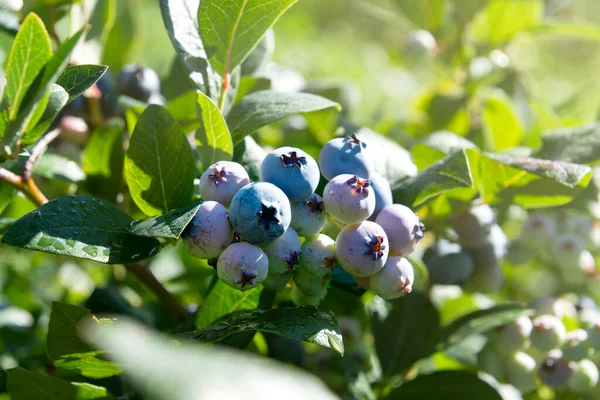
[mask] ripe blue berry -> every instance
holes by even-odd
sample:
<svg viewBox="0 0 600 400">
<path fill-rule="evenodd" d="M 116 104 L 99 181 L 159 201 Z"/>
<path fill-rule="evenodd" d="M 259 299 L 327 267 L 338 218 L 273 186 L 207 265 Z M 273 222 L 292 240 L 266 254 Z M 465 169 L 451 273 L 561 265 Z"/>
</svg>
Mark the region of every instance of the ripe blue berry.
<svg viewBox="0 0 600 400">
<path fill-rule="evenodd" d="M 324 189 L 323 196 L 323 200 L 328 213 L 341 222 L 348 224 L 361 222 L 367 219 L 373 212 L 375 208 L 375 195 L 373 190 L 370 186 L 370 181 L 355 175 L 343 174 L 337 176 L 328 182 Z"/>
<path fill-rule="evenodd" d="M 544 385 L 554 388 L 562 388 L 566 386 L 571 378 L 573 373 L 572 365 L 568 360 L 564 358 L 562 352 L 559 350 L 552 350 L 547 357 L 543 359 L 538 369 L 538 376 Z"/>
<path fill-rule="evenodd" d="M 410 254 L 424 235 L 424 226 L 420 221 L 418 216 L 408 207 L 398 204 L 393 204 L 384 208 L 377 217 L 376 221 L 386 232 L 389 239 L 389 251 L 391 255 L 405 256 Z"/>
<path fill-rule="evenodd" d="M 238 163 L 226 161 L 220 161 L 207 168 L 200 178 L 199 190 L 203 199 L 217 201 L 228 207 L 233 197 L 241 188 L 250 183 L 249 175 L 244 168 Z"/>
<path fill-rule="evenodd" d="M 387 300 L 398 298 L 411 292 L 414 279 L 414 271 L 410 262 L 405 258 L 397 256 L 389 256 L 383 268 L 377 273 L 370 277 L 370 287 L 380 297 Z"/>
<path fill-rule="evenodd" d="M 588 393 L 598 384 L 599 378 L 599 372 L 597 367 L 592 361 L 585 359 L 574 364 L 573 368 L 573 372 L 570 380 L 568 386 L 573 392 L 583 394 Z"/>
<path fill-rule="evenodd" d="M 232 226 L 243 240 L 256 244 L 263 244 L 274 240 L 283 235 L 288 228 L 291 220 L 291 212 L 289 200 L 281 190 L 271 183 L 263 182 L 247 184 L 235 194 L 231 202 L 229 219 Z"/>
<path fill-rule="evenodd" d="M 512 385 L 522 392 L 526 393 L 536 389 L 537 385 L 536 380 L 536 360 L 528 354 L 520 351 L 512 355 L 508 358 L 505 365 L 506 371 L 506 376 L 508 383 Z"/>
<path fill-rule="evenodd" d="M 306 240 L 301 247 L 300 260 L 300 264 L 303 269 L 313 275 L 320 277 L 322 277 L 331 273 L 334 267 L 335 259 L 335 241 L 328 236 L 321 234 L 317 236 Z"/>
<path fill-rule="evenodd" d="M 489 205 L 484 204 L 473 207 L 456 217 L 454 223 L 454 228 L 458 235 L 460 240 L 460 244 L 465 248 L 470 249 L 475 249 L 484 245 L 489 238 L 492 227 L 495 222 L 495 216 L 493 211 Z"/>
<path fill-rule="evenodd" d="M 373 213 L 369 218 L 369 220 L 374 221 L 381 210 L 386 207 L 393 204 L 393 197 L 390 185 L 388 181 L 382 176 L 373 172 L 369 180 L 372 188 L 373 188 L 375 196 L 375 209 Z"/>
<path fill-rule="evenodd" d="M 217 272 L 218 276 L 223 282 L 232 287 L 244 291 L 253 288 L 263 281 L 267 277 L 269 270 L 269 260 L 263 251 L 259 247 L 243 242 L 241 243 L 235 243 L 226 248 L 220 256 L 217 263 Z"/>
<path fill-rule="evenodd" d="M 300 262 L 301 246 L 300 240 L 296 232 L 292 228 L 288 228 L 282 236 L 267 244 L 262 246 L 262 248 L 269 260 L 269 274 L 279 275 L 293 270 Z"/>
<path fill-rule="evenodd" d="M 526 316 L 520 316 L 512 322 L 494 329 L 490 334 L 490 343 L 493 347 L 495 351 L 502 355 L 509 356 L 517 352 L 526 348 L 533 328 L 532 320 Z"/>
<path fill-rule="evenodd" d="M 389 244 L 387 235 L 381 226 L 376 223 L 369 221 L 365 221 L 360 224 L 354 224 L 346 226 L 339 234 L 336 240 L 336 253 L 337 259 L 341 266 L 350 274 L 360 277 L 367 277 L 375 274 L 381 270 L 387 261 L 389 250 Z"/>
<path fill-rule="evenodd" d="M 440 239 L 432 246 L 427 249 L 423 255 L 423 260 L 429 272 L 429 280 L 431 284 L 450 285 L 461 285 L 468 281 L 473 273 L 474 267 L 474 263 L 472 258 L 468 253 L 463 250 L 459 244 L 453 243 L 445 239 Z"/>
<path fill-rule="evenodd" d="M 214 201 L 205 201 L 201 205 L 182 235 L 186 247 L 191 254 L 199 258 L 206 259 L 210 259 L 218 257 L 232 241 L 233 232 L 229 223 L 227 209 L 219 203 Z"/>
<path fill-rule="evenodd" d="M 309 155 L 300 149 L 291 147 L 283 147 L 273 151 L 266 156 L 261 165 L 261 181 L 270 182 L 278 187 L 286 194 L 290 201 L 300 201 L 312 194 L 318 185 L 320 177 L 319 169 L 315 160 Z"/>
<path fill-rule="evenodd" d="M 560 347 L 564 340 L 566 335 L 566 329 L 562 321 L 552 315 L 543 315 L 536 317 L 533 321 L 533 329 L 531 335 L 531 343 L 533 347 L 543 351 L 548 351 Z"/>
<path fill-rule="evenodd" d="M 566 333 L 565 340 L 561 348 L 564 358 L 570 361 L 579 361 L 589 356 L 589 352 L 588 343 L 587 344 L 588 335 L 586 331 L 582 329 L 577 329 Z"/>
<path fill-rule="evenodd" d="M 341 174 L 348 174 L 357 175 L 361 177 L 369 178 L 372 166 L 365 150 L 368 145 L 360 140 L 353 135 L 333 139 L 326 143 L 321 150 L 319 157 L 319 166 L 324 177 L 329 180 Z"/>
<path fill-rule="evenodd" d="M 123 67 L 119 73 L 117 80 L 120 94 L 130 97 L 134 99 L 146 102 L 154 95 L 160 95 L 160 80 L 155 71 L 150 68 L 139 65 L 129 64 Z"/>
<path fill-rule="evenodd" d="M 292 219 L 291 220 L 290 226 L 295 229 L 299 236 L 304 237 L 311 237 L 319 234 L 325 225 L 326 219 L 326 213 L 323 200 L 319 195 L 314 193 L 302 201 L 291 204 Z"/>
</svg>

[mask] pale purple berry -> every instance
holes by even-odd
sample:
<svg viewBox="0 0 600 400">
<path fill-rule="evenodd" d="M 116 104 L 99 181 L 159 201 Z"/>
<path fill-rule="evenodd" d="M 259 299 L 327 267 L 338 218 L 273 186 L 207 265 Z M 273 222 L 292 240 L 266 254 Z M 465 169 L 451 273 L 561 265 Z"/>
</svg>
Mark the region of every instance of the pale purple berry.
<svg viewBox="0 0 600 400">
<path fill-rule="evenodd" d="M 233 232 L 228 219 L 228 211 L 224 206 L 215 201 L 204 201 L 199 207 L 196 213 L 182 235 L 186 247 L 190 253 L 196 257 L 204 259 L 210 259 L 218 257 L 232 241 Z"/>
<path fill-rule="evenodd" d="M 391 255 L 404 256 L 409 255 L 413 251 L 417 244 L 424 236 L 424 226 L 417 215 L 408 207 L 398 204 L 393 204 L 384 208 L 379 214 L 375 221 L 386 231 L 389 241 L 389 252 Z"/>
<path fill-rule="evenodd" d="M 323 194 L 323 199 L 327 212 L 336 219 L 343 223 L 359 223 L 367 219 L 372 214 L 375 209 L 375 195 L 373 190 L 370 186 L 370 181 L 355 175 L 343 174 L 335 177 L 325 186 Z"/>
<path fill-rule="evenodd" d="M 454 223 L 454 228 L 459 237 L 461 246 L 467 249 L 475 249 L 484 245 L 487 241 L 491 232 L 491 229 L 495 222 L 495 216 L 491 207 L 486 204 L 476 206 L 472 207 L 465 212 L 456 216 Z"/>
<path fill-rule="evenodd" d="M 397 256 L 389 256 L 383 268 L 377 274 L 370 276 L 370 287 L 380 297 L 387 300 L 398 298 L 411 292 L 414 279 L 414 272 L 413 267 L 407 259 Z"/>
<path fill-rule="evenodd" d="M 294 229 L 288 228 L 282 236 L 267 244 L 262 246 L 262 248 L 269 260 L 269 274 L 279 275 L 292 270 L 300 263 L 301 246 L 300 239 Z"/>
<path fill-rule="evenodd" d="M 538 376 L 543 384 L 553 388 L 562 388 L 566 386 L 571 378 L 573 373 L 572 363 L 563 357 L 562 351 L 558 350 L 552 350 L 542 361 L 538 369 Z"/>
<path fill-rule="evenodd" d="M 369 179 L 372 188 L 373 188 L 375 196 L 375 209 L 373 213 L 369 218 L 369 220 L 374 221 L 381 210 L 386 207 L 393 204 L 393 197 L 390 185 L 388 181 L 382 176 L 378 174 L 372 173 Z"/>
<path fill-rule="evenodd" d="M 207 168 L 205 172 L 201 176 L 199 185 L 200 193 L 203 199 L 217 201 L 228 207 L 233 197 L 239 190 L 250 182 L 249 176 L 244 167 L 237 163 L 228 161 L 219 161 Z"/>
<path fill-rule="evenodd" d="M 339 264 L 350 274 L 360 277 L 367 277 L 375 274 L 381 270 L 387 261 L 389 250 L 388 238 L 386 233 L 381 226 L 376 223 L 369 221 L 365 221 L 360 224 L 352 224 L 347 226 L 341 231 L 336 240 L 336 253 Z"/>
<path fill-rule="evenodd" d="M 253 288 L 263 281 L 267 277 L 269 270 L 269 260 L 263 250 L 256 246 L 245 242 L 232 244 L 223 251 L 218 260 L 217 265 L 217 273 L 219 278 L 228 285 L 236 289 L 244 291 Z"/>
<path fill-rule="evenodd" d="M 324 227 L 326 222 L 326 212 L 323 200 L 318 194 L 313 193 L 302 201 L 291 204 L 291 209 L 292 217 L 290 225 L 301 237 L 311 237 L 319 234 Z"/>
</svg>

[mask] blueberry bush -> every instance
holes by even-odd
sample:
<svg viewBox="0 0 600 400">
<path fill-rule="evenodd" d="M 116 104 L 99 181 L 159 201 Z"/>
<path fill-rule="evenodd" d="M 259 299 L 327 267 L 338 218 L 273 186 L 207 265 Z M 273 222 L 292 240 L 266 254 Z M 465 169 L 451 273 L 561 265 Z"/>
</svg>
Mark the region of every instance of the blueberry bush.
<svg viewBox="0 0 600 400">
<path fill-rule="evenodd" d="M 594 0 L 0 0 L 0 400 L 171 400 L 214 399 L 551 400 L 600 399 L 600 122 L 600 12 Z"/>
</svg>

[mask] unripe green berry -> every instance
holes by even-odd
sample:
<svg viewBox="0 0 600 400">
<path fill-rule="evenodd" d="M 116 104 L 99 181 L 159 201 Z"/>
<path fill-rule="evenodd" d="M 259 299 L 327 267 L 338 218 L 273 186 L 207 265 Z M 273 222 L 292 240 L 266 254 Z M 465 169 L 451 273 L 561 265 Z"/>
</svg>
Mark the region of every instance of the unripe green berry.
<svg viewBox="0 0 600 400">
<path fill-rule="evenodd" d="M 587 357 L 589 353 L 588 342 L 587 344 L 588 335 L 586 331 L 582 329 L 577 329 L 566 334 L 565 341 L 561 348 L 564 358 L 570 361 L 579 361 Z"/>
<path fill-rule="evenodd" d="M 479 369 L 493 376 L 500 381 L 505 381 L 505 374 L 504 361 L 503 357 L 496 352 L 491 345 L 487 345 L 477 354 L 477 365 Z"/>
<path fill-rule="evenodd" d="M 294 271 L 294 282 L 301 291 L 308 296 L 313 297 L 323 298 L 327 291 L 328 286 L 331 280 L 331 274 L 325 275 L 321 277 L 316 276 L 309 273 L 301 266 Z"/>
<path fill-rule="evenodd" d="M 506 356 L 511 356 L 518 351 L 525 349 L 528 345 L 528 341 L 533 328 L 533 324 L 529 317 L 525 316 L 520 316 L 512 322 L 503 326 L 497 328 L 490 333 L 490 343 L 498 354 Z"/>
<path fill-rule="evenodd" d="M 533 329 L 531 335 L 531 342 L 532 346 L 540 350 L 547 351 L 560 347 L 564 340 L 566 335 L 566 329 L 561 320 L 551 315 L 544 315 L 536 317 L 533 321 Z"/>
<path fill-rule="evenodd" d="M 572 376 L 568 384 L 569 387 L 573 392 L 582 394 L 590 392 L 598 383 L 599 377 L 599 372 L 597 366 L 591 361 L 587 359 L 584 359 L 574 364 Z"/>
<path fill-rule="evenodd" d="M 506 375 L 508 383 L 509 383 L 524 393 L 530 392 L 537 387 L 536 380 L 536 362 L 533 357 L 523 352 L 517 352 L 510 357 L 506 362 Z"/>
<path fill-rule="evenodd" d="M 594 324 L 587 329 L 588 337 L 588 344 L 591 348 L 600 350 L 600 322 L 596 322 L 598 323 Z"/>
<path fill-rule="evenodd" d="M 287 271 L 282 274 L 269 273 L 266 279 L 262 281 L 262 285 L 266 288 L 272 290 L 277 290 L 282 288 L 286 286 L 288 282 L 292 279 L 293 271 Z"/>
<path fill-rule="evenodd" d="M 294 304 L 298 306 L 307 305 L 318 306 L 323 297 L 319 296 L 310 296 L 304 293 L 298 286 L 294 285 L 292 289 L 291 297 Z"/>
</svg>

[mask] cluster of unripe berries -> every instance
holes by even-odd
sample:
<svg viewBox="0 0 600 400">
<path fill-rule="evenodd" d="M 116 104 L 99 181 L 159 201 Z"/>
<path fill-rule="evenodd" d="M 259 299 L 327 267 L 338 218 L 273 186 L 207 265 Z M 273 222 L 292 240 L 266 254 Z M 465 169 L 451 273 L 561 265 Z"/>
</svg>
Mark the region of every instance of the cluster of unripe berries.
<svg viewBox="0 0 600 400">
<path fill-rule="evenodd" d="M 508 259 L 514 266 L 529 263 L 551 268 L 561 283 L 561 287 L 580 290 L 585 288 L 585 284 L 593 278 L 598 278 L 599 275 L 595 258 L 591 251 L 597 249 L 600 244 L 600 228 L 594 225 L 593 220 L 585 214 L 562 211 L 552 213 L 545 213 L 539 212 L 531 214 L 523 223 L 520 237 L 510 243 Z"/>
<path fill-rule="evenodd" d="M 488 204 L 474 206 L 454 218 L 452 235 L 455 241 L 444 238 L 440 238 L 423 253 L 423 261 L 429 270 L 430 284 L 449 285 L 459 285 L 468 290 L 483 292 L 495 291 L 502 287 L 504 279 L 501 263 L 507 252 L 508 241 L 501 227 L 496 223 L 494 211 Z"/>
<path fill-rule="evenodd" d="M 274 290 L 284 287 L 293 278 L 292 298 L 298 304 L 316 304 L 324 297 L 331 279 L 333 269 L 336 263 L 385 299 L 397 298 L 411 291 L 414 278 L 413 267 L 404 257 L 412 252 L 417 243 L 423 236 L 424 227 L 417 216 L 408 207 L 392 203 L 392 195 L 389 183 L 382 177 L 374 173 L 365 152 L 366 144 L 354 136 L 334 138 L 322 147 L 318 162 L 299 148 L 283 147 L 270 152 L 261 163 L 260 182 L 250 182 L 248 174 L 242 166 L 233 162 L 217 162 L 204 172 L 200 180 L 200 194 L 204 201 L 182 236 L 191 254 L 215 262 L 219 279 L 238 290 L 247 290 L 261 283 L 268 288 Z M 341 229 L 335 240 L 322 233 L 329 216 Z M 323 191 L 322 197 L 315 192 L 322 175 L 329 181 Z"/>
<path fill-rule="evenodd" d="M 491 331 L 488 335 L 488 342 L 478 355 L 478 365 L 481 370 L 494 376 L 498 381 L 509 383 L 524 393 L 533 392 L 540 384 L 556 389 L 567 390 L 580 395 L 591 394 L 597 386 L 599 379 L 599 371 L 597 365 L 598 354 L 594 351 L 600 348 L 600 313 L 596 310 L 584 309 L 576 310 L 575 306 L 564 299 L 540 298 L 530 303 L 536 314 L 531 318 L 523 314 L 512 322 Z M 568 323 L 568 330 L 563 320 Z"/>
</svg>

